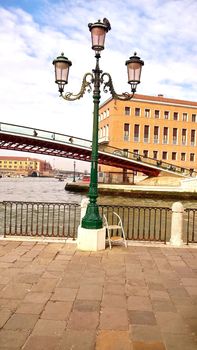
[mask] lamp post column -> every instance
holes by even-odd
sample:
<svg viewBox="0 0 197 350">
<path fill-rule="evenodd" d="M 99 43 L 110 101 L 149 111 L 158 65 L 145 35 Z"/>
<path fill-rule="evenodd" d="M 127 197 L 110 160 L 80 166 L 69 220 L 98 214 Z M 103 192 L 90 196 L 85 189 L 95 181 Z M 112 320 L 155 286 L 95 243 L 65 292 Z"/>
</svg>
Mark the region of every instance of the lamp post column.
<svg viewBox="0 0 197 350">
<path fill-rule="evenodd" d="M 96 67 L 93 71 L 94 76 L 93 81 L 94 85 L 93 96 L 94 109 L 93 116 L 93 124 L 92 143 L 91 166 L 91 171 L 89 191 L 88 193 L 89 199 L 89 203 L 87 207 L 86 213 L 82 221 L 82 227 L 89 229 L 98 229 L 102 228 L 102 219 L 99 214 L 99 210 L 97 202 L 98 192 L 98 122 L 99 110 L 100 94 L 101 74 L 102 72 L 99 67 L 99 62 L 100 54 L 96 52 L 95 58 L 96 56 Z"/>
<path fill-rule="evenodd" d="M 73 178 L 73 182 L 76 182 L 75 173 L 76 175 L 76 162 L 74 160 L 74 167 Z"/>
</svg>

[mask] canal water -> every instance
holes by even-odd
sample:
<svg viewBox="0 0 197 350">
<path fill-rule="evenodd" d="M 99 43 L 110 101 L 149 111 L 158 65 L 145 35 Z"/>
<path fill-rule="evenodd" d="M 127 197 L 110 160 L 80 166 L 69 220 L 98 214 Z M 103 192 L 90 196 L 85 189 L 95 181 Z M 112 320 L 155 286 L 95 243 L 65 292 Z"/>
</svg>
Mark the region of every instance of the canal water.
<svg viewBox="0 0 197 350">
<path fill-rule="evenodd" d="M 54 178 L 35 178 L 26 177 L 22 178 L 0 178 L 0 202 L 5 201 L 16 201 L 49 202 L 53 202 L 80 203 L 82 199 L 86 197 L 86 194 L 74 193 L 65 191 L 65 187 L 66 181 L 59 181 Z M 135 198 L 131 195 L 126 197 L 121 195 L 113 196 L 99 195 L 98 203 L 102 204 L 117 205 L 124 205 L 128 206 L 130 205 L 149 206 L 153 207 L 156 206 L 160 206 L 171 207 L 176 200 L 163 199 L 151 198 Z M 193 207 L 197 208 L 197 201 L 193 199 L 190 200 L 181 200 L 185 208 Z"/>
<path fill-rule="evenodd" d="M 121 216 L 123 218 L 125 231 L 129 239 L 140 239 L 136 238 L 143 233 L 144 237 L 149 237 L 149 235 L 153 235 L 158 240 L 160 240 L 159 236 L 164 237 L 164 232 L 166 229 L 167 239 L 168 242 L 170 238 L 170 232 L 171 212 L 167 210 L 155 209 L 158 207 L 164 207 L 171 208 L 173 203 L 179 200 L 178 198 L 173 200 L 158 198 L 147 198 L 149 197 L 139 198 L 131 194 L 127 196 L 115 195 L 111 196 L 99 195 L 98 204 L 102 204 L 106 211 L 116 205 L 124 207 L 116 210 Z M 74 193 L 66 191 L 65 190 L 66 181 L 58 181 L 58 179 L 52 178 L 32 178 L 0 178 L 0 234 L 4 233 L 4 208 L 1 204 L 1 202 L 6 201 L 13 202 L 17 201 L 22 202 L 36 202 L 55 203 L 59 202 L 68 204 L 69 203 L 75 203 L 80 204 L 82 200 L 87 195 L 83 193 Z M 17 210 L 14 206 L 15 209 L 11 209 L 12 215 L 12 220 L 17 220 L 12 222 L 11 226 L 15 229 L 17 225 L 21 226 L 21 222 L 26 222 L 26 218 L 21 216 L 20 220 L 19 215 L 20 209 L 17 215 Z M 190 200 L 180 200 L 185 208 L 197 208 L 197 201 L 193 199 Z M 30 216 L 34 213 L 35 217 L 33 220 L 35 228 L 38 223 L 42 222 L 43 218 L 38 219 L 38 213 L 40 209 L 32 209 Z M 184 234 L 184 241 L 186 241 L 187 215 L 184 215 L 184 225 L 185 229 Z M 110 221 L 113 221 L 112 211 L 108 216 L 108 220 L 111 217 Z M 139 206 L 134 211 L 128 206 Z M 6 218 L 9 214 L 9 203 L 6 212 Z M 11 219 L 8 219 L 8 224 L 7 229 L 10 230 L 8 226 L 10 225 Z M 54 215 L 54 220 L 59 220 L 58 213 L 56 218 Z M 25 212 L 25 208 L 29 211 L 24 205 L 23 210 L 23 215 Z M 148 209 L 140 208 L 144 206 L 149 207 Z M 137 232 L 130 237 L 131 232 Z M 49 216 L 53 218 L 53 213 Z M 165 216 L 168 211 L 169 215 Z M 31 227 L 30 231 L 33 232 Z"/>
</svg>

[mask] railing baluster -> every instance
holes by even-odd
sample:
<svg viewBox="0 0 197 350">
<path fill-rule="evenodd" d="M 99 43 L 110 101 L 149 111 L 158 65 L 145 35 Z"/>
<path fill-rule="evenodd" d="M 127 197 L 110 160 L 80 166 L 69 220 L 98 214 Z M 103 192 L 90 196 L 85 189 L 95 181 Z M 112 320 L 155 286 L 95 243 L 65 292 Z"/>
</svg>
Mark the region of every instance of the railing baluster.
<svg viewBox="0 0 197 350">
<path fill-rule="evenodd" d="M 25 234 L 23 235 L 28 235 L 28 222 L 29 208 L 29 204 L 26 204 L 26 214 L 25 229 Z"/>
<path fill-rule="evenodd" d="M 138 206 L 137 210 L 138 216 L 138 222 L 137 235 L 138 240 L 140 237 L 140 229 L 139 231 L 140 227 L 140 209 Z"/>
<path fill-rule="evenodd" d="M 62 234 L 64 238 L 65 236 L 65 204 L 63 204 L 63 219 L 62 230 Z"/>
<path fill-rule="evenodd" d="M 196 211 L 194 209 L 192 213 L 193 213 L 192 231 L 192 242 L 194 242 L 194 238 L 195 226 L 195 215 Z"/>
<path fill-rule="evenodd" d="M 35 204 L 31 203 L 31 235 L 34 236 L 33 227 L 33 215 L 34 205 Z"/>
<path fill-rule="evenodd" d="M 52 237 L 54 237 L 54 224 L 55 210 L 55 205 L 53 202 L 52 209 Z"/>
<path fill-rule="evenodd" d="M 149 208 L 148 213 L 148 240 L 152 240 L 150 239 L 151 231 L 151 226 L 150 228 L 151 224 L 151 208 Z"/>
</svg>

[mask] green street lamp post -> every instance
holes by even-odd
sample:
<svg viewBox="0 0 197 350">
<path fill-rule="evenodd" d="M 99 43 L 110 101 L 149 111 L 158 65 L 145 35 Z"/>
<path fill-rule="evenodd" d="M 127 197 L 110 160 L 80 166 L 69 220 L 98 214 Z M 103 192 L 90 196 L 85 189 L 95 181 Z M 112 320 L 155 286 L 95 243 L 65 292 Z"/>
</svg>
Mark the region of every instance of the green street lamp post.
<svg viewBox="0 0 197 350">
<path fill-rule="evenodd" d="M 106 34 L 111 28 L 109 21 L 105 17 L 102 23 L 99 19 L 96 23 L 87 24 L 91 33 L 92 43 L 92 48 L 95 52 L 96 64 L 95 69 L 92 70 L 92 73 L 86 73 L 83 78 L 81 88 L 78 94 L 74 94 L 69 92 L 63 94 L 64 90 L 64 86 L 68 83 L 69 68 L 73 63 L 65 57 L 63 53 L 54 60 L 53 63 L 55 67 L 55 81 L 58 85 L 60 94 L 65 100 L 72 101 L 79 99 L 84 95 L 86 89 L 91 93 L 93 85 L 93 102 L 94 106 L 93 119 L 92 148 L 91 161 L 91 171 L 89 191 L 88 193 L 89 201 L 85 215 L 82 220 L 81 227 L 87 229 L 98 229 L 102 228 L 102 219 L 99 214 L 99 210 L 97 202 L 98 192 L 98 127 L 99 105 L 101 93 L 100 90 L 100 86 L 104 84 L 103 91 L 106 92 L 110 91 L 113 98 L 121 100 L 130 100 L 134 95 L 137 86 L 140 82 L 141 70 L 144 63 L 137 55 L 136 53 L 126 61 L 128 76 L 128 82 L 131 86 L 131 94 L 129 93 L 117 94 L 114 89 L 112 79 L 109 73 L 103 73 L 99 66 L 100 53 L 104 48 L 105 38 Z"/>
</svg>

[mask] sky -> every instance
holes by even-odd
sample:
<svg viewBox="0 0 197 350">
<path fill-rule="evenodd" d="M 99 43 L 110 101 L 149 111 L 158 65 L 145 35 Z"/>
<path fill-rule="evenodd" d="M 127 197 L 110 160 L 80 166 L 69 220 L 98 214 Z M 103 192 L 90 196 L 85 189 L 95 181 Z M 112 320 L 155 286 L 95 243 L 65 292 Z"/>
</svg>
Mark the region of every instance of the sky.
<svg viewBox="0 0 197 350">
<path fill-rule="evenodd" d="M 101 54 L 100 67 L 103 71 L 111 74 L 115 88 L 118 93 L 130 91 L 130 87 L 127 83 L 127 75 L 125 62 L 135 51 L 145 62 L 142 72 L 140 85 L 138 85 L 137 93 L 156 96 L 161 93 L 166 97 L 196 101 L 197 85 L 197 22 L 195 18 L 197 11 L 197 0 L 191 0 L 95 0 L 0 0 L 0 90 L 1 122 L 23 125 L 66 134 L 88 139 L 92 139 L 92 95 L 87 92 L 82 99 L 72 102 L 65 101 L 59 97 L 57 85 L 55 84 L 53 60 L 62 52 L 72 61 L 67 85 L 65 91 L 76 93 L 80 90 L 82 79 L 84 74 L 93 70 L 95 66 L 94 52 L 91 48 L 91 41 L 88 23 L 93 23 L 106 17 L 110 20 L 112 30 L 106 34 L 105 49 Z M 73 164 L 72 160 L 53 159 L 44 157 L 57 167 L 64 168 L 72 168 Z M 82 169 L 88 169 L 88 163 L 77 162 L 77 168 Z M 102 91 L 101 103 L 111 96 Z"/>
</svg>

